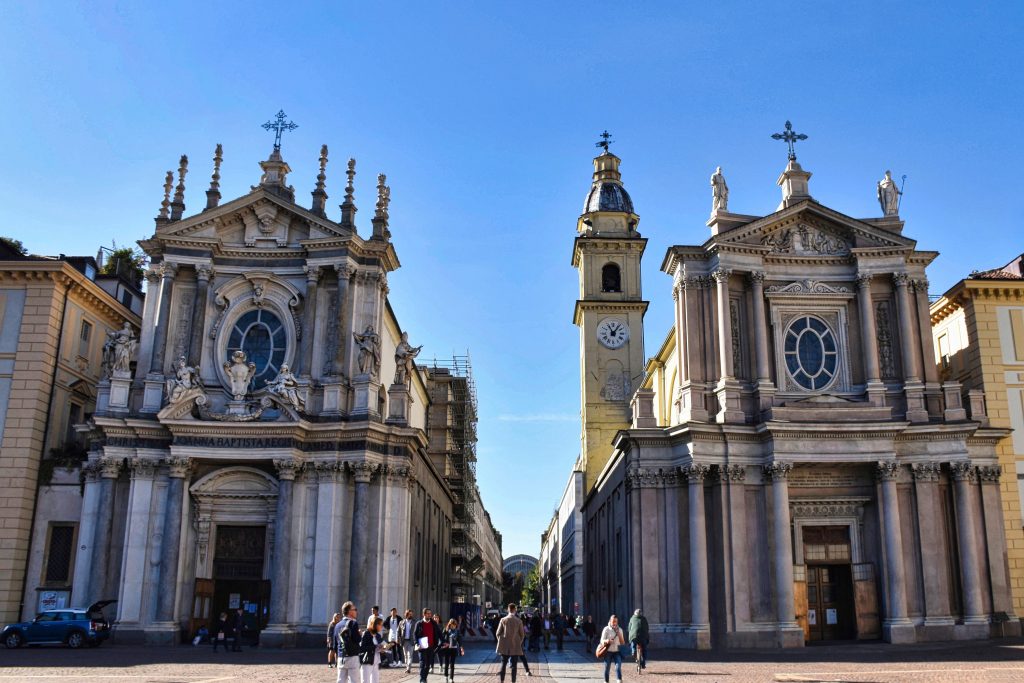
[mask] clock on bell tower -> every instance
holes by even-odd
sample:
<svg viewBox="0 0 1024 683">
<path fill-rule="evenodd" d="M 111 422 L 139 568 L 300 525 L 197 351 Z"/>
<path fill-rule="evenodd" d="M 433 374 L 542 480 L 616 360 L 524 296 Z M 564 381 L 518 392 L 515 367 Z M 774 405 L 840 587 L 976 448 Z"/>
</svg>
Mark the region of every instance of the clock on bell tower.
<svg viewBox="0 0 1024 683">
<path fill-rule="evenodd" d="M 575 304 L 574 323 L 580 328 L 581 392 L 581 457 L 585 474 L 584 490 L 591 490 L 612 452 L 612 440 L 618 431 L 631 425 L 630 401 L 644 374 L 643 320 L 648 304 L 642 298 L 640 266 L 647 240 L 637 232 L 639 217 L 635 214 L 632 202 L 621 181 L 619 158 L 607 150 L 606 143 L 599 143 L 606 151 L 594 159 L 593 181 L 577 226 L 571 263 L 579 272 L 579 297 Z"/>
</svg>

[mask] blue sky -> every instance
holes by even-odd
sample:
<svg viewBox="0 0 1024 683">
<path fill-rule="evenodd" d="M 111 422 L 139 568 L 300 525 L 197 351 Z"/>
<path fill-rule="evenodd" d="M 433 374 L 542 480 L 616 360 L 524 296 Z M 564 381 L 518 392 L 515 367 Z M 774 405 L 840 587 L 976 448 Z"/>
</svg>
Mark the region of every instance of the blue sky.
<svg viewBox="0 0 1024 683">
<path fill-rule="evenodd" d="M 283 149 L 300 202 L 308 204 L 321 143 L 330 145 L 329 207 L 337 219 L 347 157 L 358 158 L 357 198 L 361 231 L 368 234 L 377 171 L 386 171 L 392 188 L 392 233 L 403 267 L 391 277 L 391 302 L 414 343 L 426 345 L 422 358 L 471 352 L 481 403 L 479 479 L 487 507 L 504 537 L 505 554 L 534 553 L 579 449 L 578 334 L 570 319 L 578 285 L 569 261 L 575 226 L 588 185 L 598 132 L 610 130 L 649 245 L 644 265 L 647 353 L 657 350 L 671 322 L 669 279 L 657 270 L 667 246 L 706 240 L 710 172 L 722 164 L 731 190 L 731 211 L 769 214 L 779 202 L 775 180 L 785 163 L 785 146 L 769 138 L 788 119 L 811 137 L 798 148 L 817 200 L 857 218 L 879 214 L 873 186 L 887 168 L 908 177 L 902 211 L 907 235 L 942 254 L 928 272 L 936 293 L 973 270 L 1000 265 L 1024 250 L 1019 223 L 1022 90 L 1022 3 L 735 3 L 625 2 L 409 3 L 9 2 L 0 5 L 0 129 L 5 130 L 0 188 L 0 233 L 21 238 L 34 253 L 94 253 L 100 244 L 128 244 L 151 234 L 165 172 L 186 152 L 191 160 L 186 201 L 189 212 L 203 207 L 214 145 L 223 142 L 222 193 L 230 199 L 255 184 L 272 140 L 259 126 L 282 108 L 301 127 L 286 136 Z"/>
</svg>

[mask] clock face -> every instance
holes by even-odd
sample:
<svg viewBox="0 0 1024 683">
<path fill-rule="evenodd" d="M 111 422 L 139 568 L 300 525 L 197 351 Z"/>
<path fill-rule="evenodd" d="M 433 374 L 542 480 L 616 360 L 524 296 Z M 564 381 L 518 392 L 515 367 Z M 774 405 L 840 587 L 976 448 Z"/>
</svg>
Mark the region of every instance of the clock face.
<svg viewBox="0 0 1024 683">
<path fill-rule="evenodd" d="M 606 347 L 610 349 L 617 349 L 623 346 L 629 340 L 629 328 L 625 322 L 617 319 L 610 318 L 602 321 L 597 328 L 597 337 L 599 342 Z"/>
</svg>

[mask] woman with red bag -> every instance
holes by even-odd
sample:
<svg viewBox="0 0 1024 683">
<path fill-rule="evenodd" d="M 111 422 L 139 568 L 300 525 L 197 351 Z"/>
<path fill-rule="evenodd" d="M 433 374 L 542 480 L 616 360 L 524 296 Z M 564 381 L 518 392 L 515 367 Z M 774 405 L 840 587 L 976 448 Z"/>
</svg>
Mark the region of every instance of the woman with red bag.
<svg viewBox="0 0 1024 683">
<path fill-rule="evenodd" d="M 604 682 L 609 683 L 609 675 L 613 660 L 616 666 L 616 683 L 621 683 L 622 679 L 621 669 L 622 665 L 622 656 L 620 650 L 620 646 L 625 644 L 624 634 L 618 624 L 617 615 L 612 615 L 609 620 L 608 625 L 602 630 L 600 643 L 596 653 L 598 657 L 604 657 L 605 661 Z"/>
</svg>

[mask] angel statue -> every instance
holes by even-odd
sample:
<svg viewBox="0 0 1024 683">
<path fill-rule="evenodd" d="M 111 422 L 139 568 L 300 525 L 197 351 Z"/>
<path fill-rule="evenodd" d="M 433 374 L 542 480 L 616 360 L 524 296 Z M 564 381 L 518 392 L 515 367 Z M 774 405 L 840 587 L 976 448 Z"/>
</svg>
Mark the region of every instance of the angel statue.
<svg viewBox="0 0 1024 683">
<path fill-rule="evenodd" d="M 298 393 L 299 385 L 293 373 L 291 373 L 288 364 L 282 364 L 279 373 L 275 379 L 267 383 L 266 388 L 270 393 L 280 397 L 291 404 L 297 410 L 303 410 L 305 401 L 303 397 Z"/>
<path fill-rule="evenodd" d="M 185 394 L 194 389 L 201 389 L 201 385 L 199 377 L 199 369 L 196 367 L 191 367 L 187 365 L 185 356 L 181 356 L 178 360 L 175 373 L 175 377 L 167 380 L 167 389 L 168 399 L 170 403 L 175 403 L 182 399 Z"/>
<path fill-rule="evenodd" d="M 416 347 L 412 347 L 408 341 L 408 332 L 403 332 L 401 336 L 401 341 L 397 346 L 395 352 L 396 372 L 394 380 L 394 384 L 399 384 L 406 385 L 410 383 L 411 375 L 415 359 L 422 349 L 422 346 Z"/>
<path fill-rule="evenodd" d="M 223 362 L 223 368 L 229 379 L 233 400 L 242 401 L 248 393 L 250 384 L 255 374 L 256 367 L 254 363 L 247 363 L 247 357 L 244 351 L 237 350 L 232 353 L 231 362 Z"/>
<path fill-rule="evenodd" d="M 372 325 L 368 325 L 362 334 L 354 333 L 354 337 L 359 348 L 358 363 L 360 374 L 368 374 L 372 376 L 376 376 L 381 362 L 380 345 L 380 338 L 374 329 Z"/>
<path fill-rule="evenodd" d="M 130 322 L 125 322 L 123 328 L 114 332 L 108 332 L 106 341 L 104 345 L 104 361 L 109 367 L 111 377 L 130 378 L 130 367 L 131 359 L 135 354 L 137 346 L 137 341 Z"/>
</svg>

